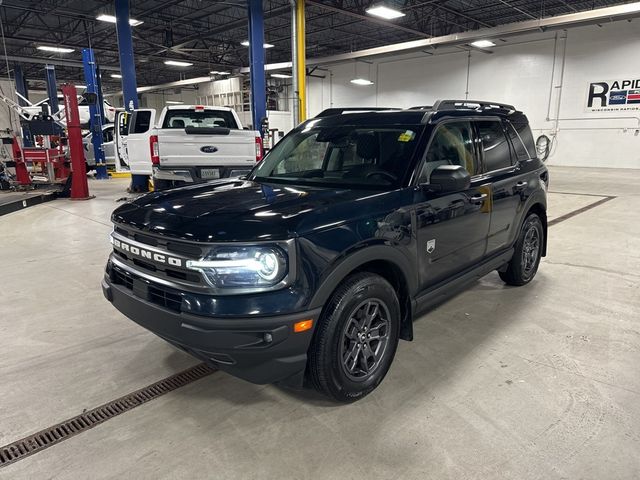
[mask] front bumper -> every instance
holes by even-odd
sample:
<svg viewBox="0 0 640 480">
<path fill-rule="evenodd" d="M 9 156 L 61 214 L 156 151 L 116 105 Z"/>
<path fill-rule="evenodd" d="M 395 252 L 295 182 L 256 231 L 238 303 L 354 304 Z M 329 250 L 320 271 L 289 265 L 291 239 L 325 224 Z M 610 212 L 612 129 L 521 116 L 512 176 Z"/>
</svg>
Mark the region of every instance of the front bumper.
<svg viewBox="0 0 640 480">
<path fill-rule="evenodd" d="M 315 329 L 321 309 L 292 314 L 254 318 L 234 318 L 207 317 L 176 312 L 159 306 L 136 296 L 133 291 L 112 282 L 106 275 L 102 283 L 103 294 L 117 309 L 132 320 L 174 345 L 213 366 L 252 383 L 262 384 L 279 382 L 285 380 L 290 384 L 301 385 L 307 360 L 307 353 L 313 334 L 313 329 L 298 333 L 293 333 L 293 323 L 311 318 Z"/>
</svg>

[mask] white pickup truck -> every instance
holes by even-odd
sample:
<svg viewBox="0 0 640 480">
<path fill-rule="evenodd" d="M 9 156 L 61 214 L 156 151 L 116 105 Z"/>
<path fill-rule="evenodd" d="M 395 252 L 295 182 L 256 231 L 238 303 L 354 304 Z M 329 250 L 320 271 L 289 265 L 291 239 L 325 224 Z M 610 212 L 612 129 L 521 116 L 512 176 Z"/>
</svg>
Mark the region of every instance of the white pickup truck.
<svg viewBox="0 0 640 480">
<path fill-rule="evenodd" d="M 257 131 L 244 130 L 236 113 L 231 108 L 194 105 L 178 105 L 164 107 L 156 124 L 156 111 L 152 109 L 138 109 L 133 112 L 129 121 L 128 134 L 126 138 L 126 148 L 130 169 L 133 174 L 153 175 L 154 188 L 158 190 L 180 185 L 220 178 L 241 176 L 249 172 L 263 157 L 262 139 Z"/>
</svg>

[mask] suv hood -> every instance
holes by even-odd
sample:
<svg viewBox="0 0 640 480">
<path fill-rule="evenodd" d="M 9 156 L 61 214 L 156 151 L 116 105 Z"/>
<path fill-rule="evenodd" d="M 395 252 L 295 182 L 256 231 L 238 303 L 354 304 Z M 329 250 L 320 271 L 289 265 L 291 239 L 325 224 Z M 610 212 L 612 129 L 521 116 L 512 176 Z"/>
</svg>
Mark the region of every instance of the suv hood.
<svg viewBox="0 0 640 480">
<path fill-rule="evenodd" d="M 219 180 L 145 195 L 116 209 L 111 217 L 114 223 L 126 225 L 151 233 L 190 241 L 207 242 L 278 240 L 294 237 L 312 229 L 317 229 L 342 221 L 355 219 L 364 214 L 369 215 L 381 207 L 386 210 L 394 207 L 376 197 L 374 204 L 377 208 L 360 204 L 354 205 L 354 201 L 381 196 L 378 191 L 306 187 L 260 183 L 242 180 Z"/>
</svg>

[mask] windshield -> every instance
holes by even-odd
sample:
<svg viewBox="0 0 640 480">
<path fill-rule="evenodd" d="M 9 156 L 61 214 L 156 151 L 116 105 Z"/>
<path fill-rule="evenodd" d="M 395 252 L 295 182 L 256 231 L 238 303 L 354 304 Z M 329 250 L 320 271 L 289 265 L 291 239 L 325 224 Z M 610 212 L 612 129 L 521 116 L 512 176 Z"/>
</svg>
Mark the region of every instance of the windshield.
<svg viewBox="0 0 640 480">
<path fill-rule="evenodd" d="M 162 128 L 183 128 L 188 127 L 205 128 L 224 127 L 232 129 L 239 129 L 232 112 L 219 110 L 206 109 L 203 111 L 196 111 L 192 109 L 169 109 L 166 113 L 163 123 Z"/>
<path fill-rule="evenodd" d="M 407 173 L 423 126 L 404 126 L 375 127 L 351 126 L 307 128 L 287 136 L 277 144 L 274 148 L 252 172 L 251 178 L 255 180 L 312 185 L 336 184 L 340 186 L 379 188 L 398 187 Z"/>
</svg>

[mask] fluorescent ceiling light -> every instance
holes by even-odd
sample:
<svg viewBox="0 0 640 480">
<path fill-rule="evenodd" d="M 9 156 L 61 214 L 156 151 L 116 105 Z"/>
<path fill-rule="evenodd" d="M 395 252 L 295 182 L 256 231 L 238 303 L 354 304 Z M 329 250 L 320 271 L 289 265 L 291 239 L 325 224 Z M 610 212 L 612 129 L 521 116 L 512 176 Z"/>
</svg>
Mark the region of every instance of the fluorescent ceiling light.
<svg viewBox="0 0 640 480">
<path fill-rule="evenodd" d="M 273 48 L 274 46 L 273 44 L 265 43 L 263 44 L 263 48 L 267 49 L 269 48 Z M 247 40 L 243 41 L 241 43 L 242 46 L 248 47 L 250 46 L 250 42 Z"/>
<path fill-rule="evenodd" d="M 375 83 L 370 80 L 362 78 L 355 78 L 351 80 L 350 79 L 350 83 L 357 85 L 364 86 L 372 85 Z"/>
<path fill-rule="evenodd" d="M 85 89 L 87 88 L 86 85 L 75 85 L 75 88 L 80 89 Z"/>
<path fill-rule="evenodd" d="M 405 14 L 399 11 L 392 8 L 381 5 L 373 7 L 366 10 L 366 14 L 367 13 L 374 16 L 389 20 L 399 18 L 405 16 Z"/>
<path fill-rule="evenodd" d="M 182 101 L 178 101 L 168 100 L 164 102 L 167 104 L 181 104 L 185 103 Z"/>
<path fill-rule="evenodd" d="M 165 63 L 164 64 L 172 66 L 188 67 L 193 65 L 193 63 L 183 61 L 171 60 L 167 60 L 163 62 Z"/>
<path fill-rule="evenodd" d="M 42 45 L 37 47 L 38 50 L 60 53 L 69 53 L 74 52 L 74 49 L 70 48 L 47 46 Z"/>
<path fill-rule="evenodd" d="M 478 40 L 473 42 L 469 45 L 479 48 L 487 48 L 492 47 L 496 45 L 495 43 L 489 40 Z"/>
<path fill-rule="evenodd" d="M 116 22 L 116 17 L 112 15 L 103 14 L 96 17 L 97 20 L 115 24 Z M 145 22 L 137 20 L 130 18 L 129 19 L 129 24 L 132 26 L 137 26 Z"/>
<path fill-rule="evenodd" d="M 122 75 L 118 74 L 112 74 L 110 75 L 112 78 L 121 79 L 122 77 Z"/>
<path fill-rule="evenodd" d="M 212 75 L 230 75 L 230 72 L 226 71 L 210 71 L 209 73 Z"/>
<path fill-rule="evenodd" d="M 270 75 L 272 76 L 270 77 L 282 79 L 287 79 L 292 78 L 292 75 L 280 73 L 275 73 Z"/>
</svg>

